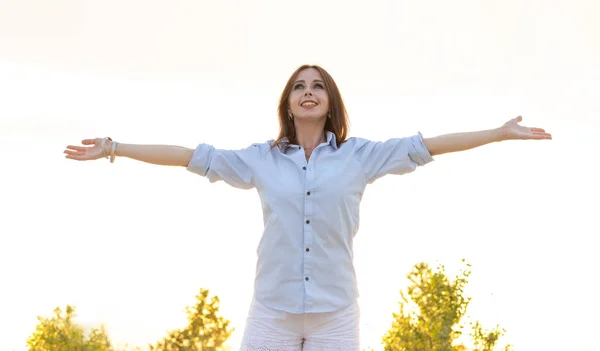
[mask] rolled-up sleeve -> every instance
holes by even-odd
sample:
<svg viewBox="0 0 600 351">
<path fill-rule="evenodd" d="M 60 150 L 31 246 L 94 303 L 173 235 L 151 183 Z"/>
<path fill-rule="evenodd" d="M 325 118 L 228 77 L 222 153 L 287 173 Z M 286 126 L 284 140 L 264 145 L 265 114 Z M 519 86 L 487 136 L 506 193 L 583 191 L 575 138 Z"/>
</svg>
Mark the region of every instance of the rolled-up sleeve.
<svg viewBox="0 0 600 351">
<path fill-rule="evenodd" d="M 368 183 L 372 183 L 379 178 L 387 174 L 395 174 L 399 175 L 409 173 L 415 170 L 418 166 L 422 166 L 434 160 L 423 142 L 422 134 L 419 132 L 418 134 L 410 137 L 389 139 L 385 142 L 364 140 L 357 148 L 357 153 L 364 170 Z"/>
<path fill-rule="evenodd" d="M 246 189 L 250 189 L 254 187 L 253 174 L 253 168 L 257 160 L 259 152 L 259 146 L 255 144 L 245 149 L 237 150 L 227 150 L 219 149 L 207 144 L 200 144 L 196 149 L 187 167 L 188 171 L 207 177 L 211 183 L 222 181 L 237 188 Z"/>
</svg>

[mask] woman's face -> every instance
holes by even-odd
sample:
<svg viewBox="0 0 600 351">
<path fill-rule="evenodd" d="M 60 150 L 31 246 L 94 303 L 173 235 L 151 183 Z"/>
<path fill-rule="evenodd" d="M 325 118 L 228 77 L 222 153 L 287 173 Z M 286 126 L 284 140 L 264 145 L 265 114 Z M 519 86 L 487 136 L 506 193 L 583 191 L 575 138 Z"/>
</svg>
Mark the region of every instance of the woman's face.
<svg viewBox="0 0 600 351">
<path fill-rule="evenodd" d="M 314 121 L 326 118 L 329 110 L 329 100 L 325 85 L 318 70 L 311 68 L 301 70 L 292 86 L 292 90 L 288 100 L 288 111 L 292 114 L 294 119 L 309 121 L 310 120 Z"/>
</svg>

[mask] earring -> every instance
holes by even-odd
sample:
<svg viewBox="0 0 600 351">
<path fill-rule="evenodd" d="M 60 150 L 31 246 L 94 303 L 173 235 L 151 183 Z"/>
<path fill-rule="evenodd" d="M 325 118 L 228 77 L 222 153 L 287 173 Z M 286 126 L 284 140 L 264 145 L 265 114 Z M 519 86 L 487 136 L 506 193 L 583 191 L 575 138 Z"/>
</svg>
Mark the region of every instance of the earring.
<svg viewBox="0 0 600 351">
<path fill-rule="evenodd" d="M 293 120 L 293 114 L 292 116 L 291 112 L 288 111 L 288 118 L 291 120 Z"/>
<path fill-rule="evenodd" d="M 330 120 L 331 118 L 331 114 L 332 113 L 328 112 L 327 116 Z"/>
</svg>

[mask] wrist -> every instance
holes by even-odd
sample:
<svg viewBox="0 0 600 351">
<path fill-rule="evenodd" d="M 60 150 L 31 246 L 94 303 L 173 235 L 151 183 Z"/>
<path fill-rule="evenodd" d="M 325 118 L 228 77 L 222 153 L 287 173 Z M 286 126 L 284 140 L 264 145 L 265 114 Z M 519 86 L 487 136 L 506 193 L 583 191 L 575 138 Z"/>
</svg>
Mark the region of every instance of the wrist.
<svg viewBox="0 0 600 351">
<path fill-rule="evenodd" d="M 504 127 L 498 127 L 500 128 L 493 129 L 492 132 L 492 139 L 494 142 L 498 142 L 508 140 L 508 134 Z"/>
</svg>

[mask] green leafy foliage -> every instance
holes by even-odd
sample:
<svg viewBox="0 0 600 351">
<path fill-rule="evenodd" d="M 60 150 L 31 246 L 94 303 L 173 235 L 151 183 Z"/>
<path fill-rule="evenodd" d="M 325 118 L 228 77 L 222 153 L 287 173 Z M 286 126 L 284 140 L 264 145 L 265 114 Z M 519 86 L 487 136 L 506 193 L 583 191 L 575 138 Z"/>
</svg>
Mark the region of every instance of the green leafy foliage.
<svg viewBox="0 0 600 351">
<path fill-rule="evenodd" d="M 186 308 L 188 324 L 184 329 L 170 331 L 165 338 L 154 345 L 149 346 L 151 351 L 224 351 L 224 344 L 233 332 L 233 328 L 229 328 L 229 321 L 219 315 L 219 299 L 216 295 L 209 299 L 209 290 L 201 289 L 200 293 L 196 297 L 196 302 L 194 306 Z"/>
<path fill-rule="evenodd" d="M 117 351 L 112 347 L 107 334 L 103 326 L 97 329 L 92 329 L 88 334 L 83 327 L 74 322 L 75 315 L 75 307 L 67 305 L 64 312 L 59 308 L 55 309 L 53 315 L 49 318 L 38 317 L 39 322 L 35 330 L 27 340 L 28 351 Z"/>
<path fill-rule="evenodd" d="M 234 331 L 229 326 L 230 321 L 219 315 L 219 300 L 217 296 L 209 297 L 209 290 L 201 289 L 196 298 L 195 305 L 186 307 L 188 324 L 184 329 L 170 331 L 168 335 L 154 345 L 149 345 L 150 351 L 225 351 L 224 344 Z M 68 305 L 64 312 L 60 308 L 56 308 L 52 316 L 48 318 L 38 317 L 39 322 L 35 330 L 27 340 L 28 351 L 121 351 L 112 346 L 104 327 L 95 328 L 86 333 L 85 328 L 75 322 L 75 307 Z M 137 351 L 142 349 L 136 348 Z"/>
<path fill-rule="evenodd" d="M 478 321 L 472 324 L 472 329 L 471 336 L 473 340 L 474 346 L 473 351 L 494 351 L 495 348 L 500 337 L 504 335 L 505 331 L 498 326 L 490 330 L 485 330 Z M 510 345 L 506 345 L 504 351 L 511 351 L 512 347 Z"/>
<path fill-rule="evenodd" d="M 441 265 L 435 270 L 431 268 L 425 263 L 417 263 L 407 276 L 410 284 L 406 290 L 401 292 L 400 312 L 393 314 L 392 326 L 384 336 L 383 341 L 385 351 L 464 351 L 469 350 L 466 346 L 457 342 L 462 333 L 461 320 L 465 315 L 471 298 L 463 296 L 471 271 L 468 263 L 453 280 L 449 279 L 445 271 L 445 267 Z M 472 337 L 475 348 L 471 351 L 493 351 L 504 331 L 497 327 L 490 331 L 485 331 L 478 322 L 472 325 Z M 511 350 L 508 345 L 506 351 Z"/>
</svg>

